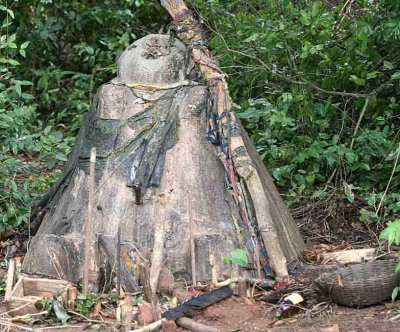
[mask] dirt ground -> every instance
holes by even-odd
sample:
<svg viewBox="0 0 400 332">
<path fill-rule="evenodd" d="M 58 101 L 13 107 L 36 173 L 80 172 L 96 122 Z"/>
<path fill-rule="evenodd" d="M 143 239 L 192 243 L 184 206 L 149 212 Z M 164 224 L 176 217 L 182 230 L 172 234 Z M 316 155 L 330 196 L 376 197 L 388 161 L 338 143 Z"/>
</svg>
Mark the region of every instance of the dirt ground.
<svg viewBox="0 0 400 332">
<path fill-rule="evenodd" d="M 332 304 L 325 304 L 314 311 L 307 309 L 292 317 L 280 320 L 275 320 L 275 310 L 274 306 L 262 303 L 254 304 L 247 300 L 234 297 L 223 301 L 198 313 L 194 318 L 198 322 L 217 328 L 222 332 L 259 332 L 263 331 L 286 332 L 337 332 L 392 331 L 400 331 L 399 319 L 391 322 L 390 318 L 396 317 L 396 309 L 381 305 L 368 308 L 357 309 L 342 307 Z M 58 327 L 40 329 L 43 325 L 30 326 L 25 324 L 18 324 L 11 327 L 2 325 L 0 321 L 0 331 L 40 331 L 63 332 L 91 331 L 95 330 L 108 331 L 120 331 L 117 327 L 98 324 L 80 323 L 73 324 L 69 327 L 57 328 Z M 324 330 L 326 328 L 333 327 L 337 324 L 338 329 Z M 185 329 L 178 329 L 179 332 L 189 331 Z"/>
<path fill-rule="evenodd" d="M 262 331 L 297 332 L 319 332 L 324 331 L 323 328 L 331 327 L 337 324 L 340 332 L 383 331 L 400 331 L 399 321 L 389 321 L 390 318 L 396 316 L 396 309 L 389 309 L 382 305 L 361 309 L 357 309 L 342 307 L 332 304 L 327 304 L 317 308 L 315 312 L 309 309 L 302 311 L 297 315 L 283 320 L 275 320 L 275 307 L 267 304 L 259 304 L 255 305 L 239 299 L 231 298 L 209 308 L 195 318 L 205 324 L 219 328 L 222 331 L 239 331 L 243 332 Z"/>
</svg>

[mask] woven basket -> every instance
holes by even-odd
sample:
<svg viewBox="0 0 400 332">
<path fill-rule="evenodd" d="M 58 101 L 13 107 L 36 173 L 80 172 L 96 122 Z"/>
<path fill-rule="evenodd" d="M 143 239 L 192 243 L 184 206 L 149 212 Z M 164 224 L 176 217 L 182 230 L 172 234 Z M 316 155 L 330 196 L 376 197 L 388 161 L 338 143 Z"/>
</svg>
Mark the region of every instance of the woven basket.
<svg viewBox="0 0 400 332">
<path fill-rule="evenodd" d="M 387 260 L 378 260 L 376 261 L 364 263 L 345 268 L 341 268 L 331 273 L 322 275 L 314 281 L 318 292 L 329 296 L 333 302 L 347 306 L 358 307 L 366 306 L 375 304 L 385 300 L 389 299 L 394 288 L 400 285 L 400 273 L 395 273 L 396 262 Z"/>
</svg>

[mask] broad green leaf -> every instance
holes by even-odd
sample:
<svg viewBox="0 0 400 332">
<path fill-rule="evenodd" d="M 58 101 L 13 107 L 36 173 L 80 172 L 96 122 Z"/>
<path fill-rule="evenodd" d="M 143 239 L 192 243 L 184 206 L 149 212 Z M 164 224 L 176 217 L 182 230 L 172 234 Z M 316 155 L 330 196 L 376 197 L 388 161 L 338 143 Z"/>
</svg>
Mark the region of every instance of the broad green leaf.
<svg viewBox="0 0 400 332">
<path fill-rule="evenodd" d="M 384 68 L 389 69 L 389 70 L 394 68 L 394 67 L 393 63 L 388 61 L 385 61 L 383 62 Z"/>
<path fill-rule="evenodd" d="M 391 246 L 394 242 L 397 246 L 398 245 L 400 244 L 400 219 L 396 220 L 388 223 L 386 227 L 380 234 L 379 238 L 381 239 L 385 239 L 388 241 L 388 245 Z"/>
<path fill-rule="evenodd" d="M 367 80 L 372 79 L 378 77 L 381 73 L 378 71 L 373 71 L 369 73 L 368 72 L 366 78 Z"/>
<path fill-rule="evenodd" d="M 399 287 L 397 287 L 393 289 L 391 296 L 392 301 L 395 301 L 396 297 L 397 298 L 399 291 Z"/>
<path fill-rule="evenodd" d="M 11 9 L 7 9 L 8 14 L 14 19 L 15 17 L 14 18 L 14 13 Z"/>
<path fill-rule="evenodd" d="M 20 49 L 25 50 L 28 46 L 30 42 L 28 41 L 25 42 L 21 44 Z"/>
<path fill-rule="evenodd" d="M 309 26 L 310 24 L 310 17 L 307 11 L 303 10 L 301 10 L 300 13 L 300 22 L 304 25 Z"/>
<path fill-rule="evenodd" d="M 351 80 L 357 85 L 361 85 L 359 86 L 365 85 L 365 80 L 355 75 L 350 75 Z"/>
<path fill-rule="evenodd" d="M 15 86 L 15 90 L 17 93 L 17 94 L 21 96 L 22 92 L 21 87 L 21 85 L 18 81 Z"/>
<path fill-rule="evenodd" d="M 19 64 L 21 63 L 16 60 L 9 58 L 11 59 L 7 59 L 7 62 L 11 65 L 16 66 L 21 65 Z"/>
<path fill-rule="evenodd" d="M 43 132 L 46 136 L 47 135 L 51 132 L 52 126 L 46 126 Z"/>
<path fill-rule="evenodd" d="M 395 72 L 393 75 L 392 73 L 391 79 L 395 80 L 399 80 L 400 78 L 400 71 Z"/>
<path fill-rule="evenodd" d="M 15 182 L 16 181 L 11 180 L 13 181 L 10 181 L 10 185 L 12 190 L 15 192 L 18 190 L 17 185 Z"/>
<path fill-rule="evenodd" d="M 243 40 L 244 43 L 247 43 L 252 42 L 258 39 L 259 35 L 260 34 L 254 34 L 249 37 Z"/>
<path fill-rule="evenodd" d="M 240 266 L 244 266 L 248 264 L 248 261 L 247 254 L 246 250 L 240 249 L 235 249 L 231 251 L 231 259 L 233 264 Z"/>
</svg>

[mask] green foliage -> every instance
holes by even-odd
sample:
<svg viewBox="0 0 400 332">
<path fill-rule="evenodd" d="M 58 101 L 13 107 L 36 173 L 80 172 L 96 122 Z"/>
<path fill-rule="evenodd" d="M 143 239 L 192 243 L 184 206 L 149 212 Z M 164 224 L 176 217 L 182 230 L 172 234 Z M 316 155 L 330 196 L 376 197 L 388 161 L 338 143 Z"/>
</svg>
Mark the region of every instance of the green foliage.
<svg viewBox="0 0 400 332">
<path fill-rule="evenodd" d="M 92 293 L 88 294 L 79 293 L 77 297 L 76 304 L 76 311 L 81 314 L 85 316 L 87 316 L 92 308 L 94 307 L 98 299 L 97 295 Z"/>
<path fill-rule="evenodd" d="M 388 245 L 389 247 L 393 245 L 393 243 L 396 245 L 400 245 L 400 218 L 396 220 L 388 223 L 385 229 L 381 232 L 380 237 L 380 239 L 384 239 L 388 241 Z"/>
<path fill-rule="evenodd" d="M 84 114 L 88 111 L 90 100 L 98 86 L 115 74 L 115 57 L 135 39 L 149 32 L 159 30 L 168 17 L 156 1 L 116 1 L 108 0 L 93 2 L 60 2 L 19 0 L 0 5 L 0 233 L 7 229 L 16 227 L 28 221 L 31 208 L 61 173 L 58 170 L 67 159 Z"/>
<path fill-rule="evenodd" d="M 389 249 L 394 243 L 396 246 L 400 245 L 400 219 L 397 219 L 393 221 L 388 223 L 386 227 L 380 234 L 379 238 L 382 239 L 387 240 Z M 392 296 L 392 301 L 394 301 L 397 297 L 400 290 L 400 287 L 397 287 L 393 289 Z M 397 256 L 398 262 L 395 268 L 395 272 L 400 272 L 400 254 L 398 253 L 397 252 Z"/>
<path fill-rule="evenodd" d="M 345 7 L 343 2 L 274 0 L 266 2 L 237 0 L 229 2 L 215 0 L 206 2 L 191 1 L 209 21 L 212 48 L 222 67 L 229 75 L 230 90 L 237 105 L 238 114 L 257 146 L 259 152 L 281 191 L 285 193 L 286 202 L 291 205 L 297 204 L 305 199 L 323 199 L 333 191 L 337 199 L 359 204 L 365 208 L 361 218 L 368 222 L 375 221 L 381 218 L 392 218 L 398 211 L 400 177 L 393 177 L 387 196 L 383 194 L 394 166 L 399 147 L 400 105 L 400 63 L 398 59 L 400 48 L 400 3 L 394 0 L 374 1 L 358 1 Z M 384 201 L 379 212 L 377 207 L 382 196 Z"/>
<path fill-rule="evenodd" d="M 65 139 L 62 132 L 53 125 L 54 121 L 49 121 L 48 125 L 44 125 L 43 121 L 39 119 L 37 104 L 33 95 L 28 89 L 32 86 L 32 82 L 17 77 L 18 68 L 22 66 L 22 62 L 26 56 L 26 52 L 30 49 L 28 41 L 21 40 L 14 29 L 17 24 L 14 11 L 6 6 L 0 5 L 1 24 L 0 31 L 0 149 L 0 233 L 7 229 L 16 227 L 29 219 L 30 207 L 39 195 L 48 189 L 49 184 L 53 182 L 57 173 L 49 172 L 47 176 L 43 176 L 40 171 L 45 169 L 52 170 L 56 167 L 59 161 L 66 161 L 67 155 L 74 138 Z"/>
<path fill-rule="evenodd" d="M 140 303 L 144 301 L 144 297 L 141 295 L 137 295 L 139 296 L 133 296 L 131 302 L 131 303 L 133 306 L 137 306 Z"/>
</svg>

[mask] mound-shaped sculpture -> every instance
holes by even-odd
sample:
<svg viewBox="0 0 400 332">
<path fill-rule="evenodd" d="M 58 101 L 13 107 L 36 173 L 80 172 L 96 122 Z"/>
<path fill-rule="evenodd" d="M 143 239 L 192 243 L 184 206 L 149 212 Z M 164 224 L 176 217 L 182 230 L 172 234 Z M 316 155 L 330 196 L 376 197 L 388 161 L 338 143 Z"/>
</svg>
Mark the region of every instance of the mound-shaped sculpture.
<svg viewBox="0 0 400 332">
<path fill-rule="evenodd" d="M 94 146 L 97 150 L 95 185 L 95 206 L 93 218 L 93 230 L 96 246 L 92 282 L 100 289 L 112 281 L 117 255 L 117 229 L 121 228 L 121 271 L 122 283 L 127 290 L 138 290 L 136 262 L 150 260 L 156 239 L 161 240 L 163 266 L 169 269 L 176 279 L 191 279 L 191 266 L 189 201 L 192 201 L 196 271 L 197 281 L 211 280 L 210 253 L 216 257 L 219 276 L 231 269 L 221 261 L 234 249 L 243 248 L 248 252 L 249 263 L 244 273 L 254 274 L 257 266 L 255 258 L 259 257 L 265 272 L 271 273 L 264 244 L 260 236 L 251 200 L 245 202 L 250 222 L 246 226 L 227 185 L 227 172 L 218 155 L 218 148 L 204 138 L 208 120 L 206 112 L 210 96 L 207 86 L 187 79 L 188 55 L 184 44 L 166 35 L 149 35 L 131 45 L 118 59 L 118 77 L 100 88 L 95 97 L 62 176 L 40 203 L 32 221 L 33 230 L 37 231 L 31 242 L 23 267 L 25 273 L 63 279 L 75 282 L 82 280 L 83 266 L 84 225 L 87 212 L 90 150 Z M 270 206 L 270 217 L 278 227 L 270 230 L 277 237 L 284 255 L 277 258 L 283 262 L 295 258 L 302 246 L 301 237 L 255 150 L 246 136 L 248 149 L 263 177 L 263 184 Z M 240 191 L 245 192 L 246 188 L 238 181 Z"/>
</svg>

